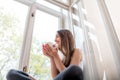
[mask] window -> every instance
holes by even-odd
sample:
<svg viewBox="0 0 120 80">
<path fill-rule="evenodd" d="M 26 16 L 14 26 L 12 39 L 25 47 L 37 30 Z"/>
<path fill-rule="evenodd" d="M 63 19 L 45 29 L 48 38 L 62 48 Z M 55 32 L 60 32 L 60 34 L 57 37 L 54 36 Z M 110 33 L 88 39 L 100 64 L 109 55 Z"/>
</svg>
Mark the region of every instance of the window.
<svg viewBox="0 0 120 80">
<path fill-rule="evenodd" d="M 61 8 L 55 5 L 48 2 L 44 0 L 37 0 L 36 2 L 45 6 L 52 9 L 57 11 L 60 12 Z"/>
<path fill-rule="evenodd" d="M 8 70 L 13 69 L 17 69 L 19 64 L 19 60 L 21 48 L 22 43 L 23 39 L 23 35 L 26 19 L 28 7 L 24 5 L 19 3 L 12 0 L 8 0 L 6 1 L 0 0 L 0 80 L 7 80 L 5 79 L 6 77 L 6 72 L 7 74 Z M 25 13 L 21 13 L 22 10 Z"/>
<path fill-rule="evenodd" d="M 50 69 L 50 65 L 49 58 L 47 58 L 47 57 L 43 55 L 42 50 L 42 44 L 45 42 L 54 41 L 56 32 L 58 30 L 59 18 L 54 16 L 47 13 L 45 13 L 41 11 L 37 10 L 36 13 L 35 22 L 33 34 L 32 44 L 30 54 L 30 62 L 29 69 L 29 73 L 38 80 L 49 80 L 53 78 L 51 78 Z"/>
</svg>

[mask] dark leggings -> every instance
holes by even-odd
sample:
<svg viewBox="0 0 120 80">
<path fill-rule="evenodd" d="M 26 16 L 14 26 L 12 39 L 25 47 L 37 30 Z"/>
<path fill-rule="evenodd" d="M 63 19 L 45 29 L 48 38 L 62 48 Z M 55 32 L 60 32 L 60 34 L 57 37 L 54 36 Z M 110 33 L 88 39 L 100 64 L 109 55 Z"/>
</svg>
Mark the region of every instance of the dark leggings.
<svg viewBox="0 0 120 80">
<path fill-rule="evenodd" d="M 70 66 L 60 73 L 53 79 L 55 80 L 83 80 L 83 73 L 80 67 L 73 65 Z M 8 73 L 6 78 L 8 79 L 6 80 L 32 80 L 27 76 L 29 75 L 21 71 L 14 70 L 10 70 Z"/>
<path fill-rule="evenodd" d="M 62 72 L 56 76 L 54 80 L 83 80 L 83 73 L 80 67 L 75 65 L 71 65 Z"/>
<path fill-rule="evenodd" d="M 28 74 L 21 71 L 15 70 L 13 69 L 9 71 L 6 77 L 7 79 L 8 80 L 31 80 L 28 76 Z"/>
</svg>

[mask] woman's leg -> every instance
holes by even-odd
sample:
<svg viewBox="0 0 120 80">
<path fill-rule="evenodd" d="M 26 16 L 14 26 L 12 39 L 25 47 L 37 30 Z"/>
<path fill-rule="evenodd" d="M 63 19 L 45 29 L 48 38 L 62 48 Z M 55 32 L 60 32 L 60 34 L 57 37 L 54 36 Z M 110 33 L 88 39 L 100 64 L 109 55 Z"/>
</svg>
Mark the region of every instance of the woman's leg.
<svg viewBox="0 0 120 80">
<path fill-rule="evenodd" d="M 62 72 L 57 75 L 59 76 L 55 76 L 57 77 L 53 80 L 83 80 L 83 73 L 80 67 L 75 65 L 71 65 Z"/>
<path fill-rule="evenodd" d="M 27 76 L 29 75 L 21 71 L 15 70 L 14 71 L 13 69 L 9 71 L 6 77 L 7 79 L 8 80 L 32 80 Z"/>
</svg>

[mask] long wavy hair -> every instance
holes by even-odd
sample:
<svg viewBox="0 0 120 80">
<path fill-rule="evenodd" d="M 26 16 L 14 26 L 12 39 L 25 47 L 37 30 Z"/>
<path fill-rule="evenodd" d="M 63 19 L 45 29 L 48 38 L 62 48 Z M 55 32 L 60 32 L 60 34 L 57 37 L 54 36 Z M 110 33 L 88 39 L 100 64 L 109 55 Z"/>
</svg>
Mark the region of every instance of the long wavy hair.
<svg viewBox="0 0 120 80">
<path fill-rule="evenodd" d="M 65 29 L 62 29 L 58 31 L 57 32 L 61 39 L 61 45 L 60 49 L 62 52 L 64 56 L 63 60 L 62 61 L 63 63 L 66 67 L 69 66 L 71 59 L 72 56 L 75 48 L 75 43 L 74 38 L 72 34 L 69 30 Z"/>
</svg>

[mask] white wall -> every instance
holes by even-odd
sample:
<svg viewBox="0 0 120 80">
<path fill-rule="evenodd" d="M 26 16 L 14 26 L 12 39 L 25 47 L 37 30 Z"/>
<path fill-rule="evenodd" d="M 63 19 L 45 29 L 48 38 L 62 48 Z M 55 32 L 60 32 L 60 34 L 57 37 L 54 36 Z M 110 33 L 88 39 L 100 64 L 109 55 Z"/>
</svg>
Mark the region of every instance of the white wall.
<svg viewBox="0 0 120 80">
<path fill-rule="evenodd" d="M 99 46 L 101 52 L 99 53 L 94 53 L 94 55 L 96 59 L 95 60 L 100 60 L 98 59 L 97 58 L 97 55 L 98 57 L 100 53 L 102 57 L 102 61 L 101 63 L 97 63 L 97 61 L 96 62 L 97 67 L 98 71 L 98 73 L 102 78 L 103 74 L 103 73 L 104 70 L 106 74 L 104 75 L 107 75 L 107 79 L 110 80 L 114 80 L 118 79 L 118 76 L 116 66 L 114 59 L 113 53 L 112 53 L 108 37 L 106 30 L 105 25 L 101 16 L 101 15 L 97 2 L 97 0 L 83 0 L 84 8 L 86 9 L 87 13 L 86 17 L 88 22 L 94 25 L 95 27 L 95 29 L 94 30 L 90 30 L 90 32 L 94 34 L 96 37 L 97 35 L 97 38 Z M 120 23 L 120 10 L 118 9 L 120 6 L 117 2 L 114 1 L 116 0 L 109 0 L 107 1 L 111 1 L 111 5 L 109 5 L 110 7 L 111 12 L 111 16 L 113 19 L 114 25 L 116 25 L 115 27 L 120 38 L 120 31 L 119 33 L 120 29 L 119 25 Z M 102 68 L 101 66 L 102 64 Z M 103 71 L 101 71 L 102 69 Z M 101 80 L 101 78 L 99 79 Z"/>
<path fill-rule="evenodd" d="M 114 27 L 117 33 L 117 34 L 120 42 L 120 0 L 105 0 L 105 2 L 107 6 L 109 12 L 112 20 L 113 22 Z"/>
</svg>

